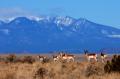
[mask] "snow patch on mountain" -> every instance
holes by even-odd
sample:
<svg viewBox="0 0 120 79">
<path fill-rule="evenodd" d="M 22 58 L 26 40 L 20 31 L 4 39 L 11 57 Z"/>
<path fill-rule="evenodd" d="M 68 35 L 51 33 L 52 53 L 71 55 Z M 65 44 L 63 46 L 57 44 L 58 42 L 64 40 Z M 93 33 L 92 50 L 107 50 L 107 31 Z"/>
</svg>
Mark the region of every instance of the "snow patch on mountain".
<svg viewBox="0 0 120 79">
<path fill-rule="evenodd" d="M 28 16 L 27 18 L 31 20 L 40 21 L 45 19 L 45 17 L 39 16 Z"/>
<path fill-rule="evenodd" d="M 75 24 L 77 26 L 82 25 L 86 23 L 86 19 L 84 18 L 80 18 L 80 20 L 79 18 Z"/>
<path fill-rule="evenodd" d="M 107 30 L 102 29 L 101 32 L 103 34 L 108 35 L 109 34 Z"/>
<path fill-rule="evenodd" d="M 15 17 L 9 17 L 11 18 L 3 19 L 2 20 L 3 22 L 8 23 L 14 20 L 15 19 L 17 18 Z"/>
<path fill-rule="evenodd" d="M 108 37 L 115 38 L 120 38 L 120 35 L 108 35 Z"/>
<path fill-rule="evenodd" d="M 9 35 L 10 30 L 8 29 L 1 29 L 0 31 L 7 35 Z"/>
<path fill-rule="evenodd" d="M 59 16 L 58 18 L 57 16 L 54 22 L 55 23 L 58 25 L 63 25 L 68 26 L 73 23 L 73 19 L 69 17 L 63 17 Z"/>
</svg>

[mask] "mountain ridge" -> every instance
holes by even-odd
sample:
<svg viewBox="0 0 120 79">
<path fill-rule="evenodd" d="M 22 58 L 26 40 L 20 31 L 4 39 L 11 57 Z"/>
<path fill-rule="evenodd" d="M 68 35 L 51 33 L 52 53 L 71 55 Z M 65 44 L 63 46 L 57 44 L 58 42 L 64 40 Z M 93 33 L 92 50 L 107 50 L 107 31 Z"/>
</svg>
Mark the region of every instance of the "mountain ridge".
<svg viewBox="0 0 120 79">
<path fill-rule="evenodd" d="M 64 49 L 69 51 L 70 50 L 72 49 L 72 53 L 73 52 L 79 52 L 73 49 L 78 49 L 82 50 L 87 49 L 94 50 L 94 51 L 105 48 L 119 48 L 120 46 L 120 29 L 108 26 L 95 23 L 83 18 L 76 19 L 68 16 L 62 17 L 61 16 L 55 17 L 45 16 L 47 17 L 35 17 L 31 16 L 33 17 L 17 17 L 13 19 L 8 22 L 0 21 L 0 52 L 34 52 L 44 52 L 64 50 Z"/>
</svg>

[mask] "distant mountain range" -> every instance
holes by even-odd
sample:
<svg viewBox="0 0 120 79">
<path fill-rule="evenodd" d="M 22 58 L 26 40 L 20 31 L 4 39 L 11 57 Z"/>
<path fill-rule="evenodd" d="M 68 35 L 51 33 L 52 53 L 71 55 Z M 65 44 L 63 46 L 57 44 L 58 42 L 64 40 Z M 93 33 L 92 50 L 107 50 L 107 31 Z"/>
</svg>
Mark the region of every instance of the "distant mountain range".
<svg viewBox="0 0 120 79">
<path fill-rule="evenodd" d="M 87 49 L 95 51 L 98 50 L 105 48 L 119 48 L 120 46 L 120 29 L 108 26 L 95 23 L 83 18 L 78 19 L 74 19 L 74 18 L 68 16 L 62 17 L 61 16 L 55 17 L 46 16 L 42 17 L 37 17 L 31 16 L 33 17 L 22 17 L 10 18 L 4 21 L 1 20 L 0 23 L 0 52 L 10 53 L 14 53 L 14 52 L 18 53 L 23 52 L 41 53 L 53 51 L 68 51 L 77 52 L 81 50 Z"/>
</svg>

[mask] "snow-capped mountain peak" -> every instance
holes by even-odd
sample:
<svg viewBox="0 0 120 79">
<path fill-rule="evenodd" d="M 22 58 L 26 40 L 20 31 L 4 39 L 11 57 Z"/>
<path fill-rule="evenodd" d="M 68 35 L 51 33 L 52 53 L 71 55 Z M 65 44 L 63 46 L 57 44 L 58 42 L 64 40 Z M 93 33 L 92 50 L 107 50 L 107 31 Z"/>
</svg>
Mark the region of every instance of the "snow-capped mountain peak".
<svg viewBox="0 0 120 79">
<path fill-rule="evenodd" d="M 87 22 L 89 22 L 84 18 L 80 18 L 76 21 L 76 25 L 78 25 L 76 26 L 83 25 Z"/>
<path fill-rule="evenodd" d="M 21 52 L 25 50 L 27 51 L 34 52 L 46 52 L 64 49 L 72 49 L 70 48 L 77 49 L 75 48 L 82 49 L 92 49 L 94 50 L 107 47 L 120 47 L 120 29 L 119 29 L 112 27 L 95 23 L 88 20 L 82 18 L 78 19 L 75 19 L 67 16 L 63 17 L 59 16 L 54 17 L 48 16 L 40 17 L 42 16 L 29 16 L 25 17 L 20 17 L 10 18 L 9 20 L 10 22 L 8 23 L 4 22 L 4 25 L 0 25 L 0 48 L 1 46 L 0 52 Z"/>
<path fill-rule="evenodd" d="M 57 16 L 54 22 L 55 23 L 58 25 L 63 25 L 68 26 L 74 22 L 74 19 L 66 16 L 66 17 L 59 16 L 58 18 Z"/>
<path fill-rule="evenodd" d="M 27 18 L 31 20 L 40 21 L 45 19 L 45 17 L 39 16 L 28 16 Z"/>
</svg>

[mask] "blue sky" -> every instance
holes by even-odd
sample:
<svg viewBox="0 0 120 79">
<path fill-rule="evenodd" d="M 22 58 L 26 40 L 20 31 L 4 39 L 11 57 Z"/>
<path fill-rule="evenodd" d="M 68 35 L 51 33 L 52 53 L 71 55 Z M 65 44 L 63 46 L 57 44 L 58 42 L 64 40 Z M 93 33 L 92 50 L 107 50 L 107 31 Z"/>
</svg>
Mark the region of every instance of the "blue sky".
<svg viewBox="0 0 120 79">
<path fill-rule="evenodd" d="M 37 16 L 42 15 L 49 15 L 53 16 L 57 15 L 64 16 L 70 16 L 76 18 L 81 18 L 79 17 L 85 18 L 94 22 L 106 25 L 108 25 L 120 28 L 120 0 L 0 0 L 0 18 L 5 18 L 9 17 L 18 16 L 35 15 Z"/>
</svg>

